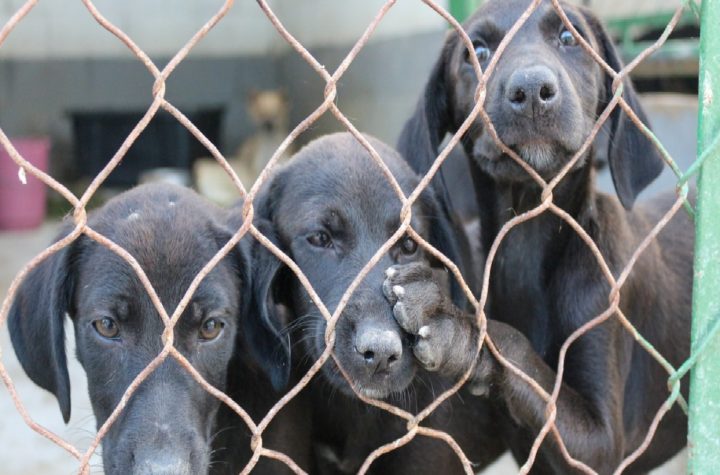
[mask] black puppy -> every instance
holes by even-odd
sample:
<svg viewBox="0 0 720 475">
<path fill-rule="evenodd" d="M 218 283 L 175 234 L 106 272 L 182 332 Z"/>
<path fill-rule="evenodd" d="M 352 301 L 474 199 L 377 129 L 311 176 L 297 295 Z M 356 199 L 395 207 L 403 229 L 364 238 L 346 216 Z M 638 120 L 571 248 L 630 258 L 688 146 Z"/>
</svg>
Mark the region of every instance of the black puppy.
<svg viewBox="0 0 720 475">
<path fill-rule="evenodd" d="M 19 289 L 9 317 L 9 331 L 19 360 L 33 382 L 56 395 L 65 422 L 70 418 L 70 383 L 67 369 L 63 325 L 66 313 L 74 323 L 77 356 L 87 373 L 91 403 L 99 427 L 105 422 L 134 378 L 161 350 L 164 325 L 138 278 L 128 264 L 111 251 L 83 235 L 72 244 L 39 264 L 28 276 Z M 224 428 L 242 426 L 243 422 L 226 414 L 216 422 L 220 402 L 202 388 L 171 356 L 140 386 L 102 441 L 104 470 L 110 474 L 206 474 L 213 463 L 219 472 L 243 453 L 241 449 L 224 451 L 222 463 L 211 453 L 223 447 L 212 443 L 215 435 Z M 118 196 L 90 215 L 89 225 L 132 254 L 147 275 L 168 313 L 174 309 L 197 273 L 231 237 L 220 210 L 186 189 L 163 185 L 144 185 Z M 225 391 L 228 375 L 236 379 L 253 368 L 246 355 L 235 356 L 237 331 L 248 311 L 249 265 L 246 251 L 239 245 L 204 279 L 175 327 L 175 346 L 210 384 Z M 258 392 L 248 394 L 247 387 L 238 399 L 241 405 L 264 396 L 262 388 L 271 386 L 256 376 L 254 384 Z M 71 226 L 67 226 L 60 236 L 67 235 Z"/>
<path fill-rule="evenodd" d="M 401 203 L 368 153 L 352 135 L 345 133 L 321 137 L 301 150 L 287 165 L 278 170 L 261 193 L 256 206 L 257 226 L 297 263 L 331 313 L 358 272 L 399 227 Z M 413 341 L 396 323 L 381 290 L 385 268 L 392 264 L 418 262 L 433 267 L 447 291 L 446 272 L 409 237 L 404 237 L 387 253 L 356 290 L 337 323 L 334 353 L 358 390 L 370 398 L 385 398 L 413 412 L 429 403 L 443 387 L 439 381 L 419 373 L 411 349 Z M 285 383 L 299 363 L 313 363 L 324 350 L 326 322 L 295 276 L 263 247 L 253 250 L 255 295 L 262 311 L 258 323 L 266 338 L 254 337 L 256 355 L 279 386 Z M 407 432 L 405 421 L 360 402 L 330 359 L 312 385 L 315 404 L 314 435 L 321 473 L 355 473 L 371 451 Z M 426 423 L 452 433 L 478 467 L 490 463 L 503 449 L 495 437 L 485 440 L 463 430 L 469 420 L 479 424 L 490 424 L 485 408 L 453 401 L 443 404 Z M 409 445 L 380 458 L 373 466 L 374 473 L 452 473 L 462 471 L 454 453 L 442 442 L 419 437 Z M 461 262 L 448 222 L 434 196 L 424 192 L 414 206 L 412 225 L 424 237 L 456 261 Z M 407 194 L 419 183 L 417 177 L 395 151 L 375 139 L 368 138 Z"/>
<path fill-rule="evenodd" d="M 566 223 L 549 211 L 513 229 L 501 244 L 491 269 L 489 304 L 489 335 L 508 357 L 549 391 L 554 383 L 560 347 L 570 334 L 609 306 L 609 286 L 589 248 Z M 501 139 L 547 180 L 555 176 L 582 145 L 597 117 L 611 99 L 611 79 L 583 49 L 548 2 L 543 2 L 509 43 L 488 82 L 485 107 Z M 668 394 L 665 372 L 613 318 L 574 342 L 567 356 L 556 421 L 570 454 L 602 473 L 609 473 L 643 441 L 653 417 Z M 656 150 L 618 107 L 609 118 L 607 143 L 597 141 L 554 190 L 554 203 L 571 215 L 594 240 L 617 277 L 636 248 L 673 201 L 670 195 L 632 209 L 637 195 L 660 173 L 663 164 Z M 693 226 L 682 211 L 645 251 L 622 288 L 620 306 L 633 325 L 675 366 L 688 356 L 692 269 Z M 453 375 L 469 367 L 476 330 L 467 318 L 439 318 L 462 314 L 443 297 L 428 272 L 414 265 L 393 269 L 385 286 L 399 322 L 408 331 L 421 337 L 415 352 L 424 365 Z M 447 132 L 454 132 L 470 112 L 477 82 L 464 45 L 453 32 L 447 39 L 416 112 L 404 128 L 399 147 L 414 168 L 424 173 L 437 153 L 437 146 Z M 521 167 L 497 148 L 479 118 L 462 139 L 471 163 L 481 217 L 481 242 L 486 253 L 504 222 L 540 204 L 541 190 Z M 477 391 L 487 391 L 509 417 L 501 433 L 518 460 L 523 462 L 545 418 L 545 402 L 521 381 L 484 354 L 473 384 Z M 464 24 L 482 67 L 487 66 L 503 36 L 527 7 L 529 1 L 488 1 Z M 649 448 L 627 471 L 642 474 L 671 457 L 686 444 L 686 418 L 676 405 L 663 420 Z M 597 18 L 584 9 L 565 4 L 565 11 L 577 30 L 615 71 L 623 67 L 613 46 Z M 544 443 L 534 470 L 543 473 L 571 472 L 551 435 Z M 599 156 L 607 157 L 619 200 L 594 190 L 594 165 Z M 642 121 L 646 119 L 630 82 L 624 84 L 624 98 Z"/>
</svg>

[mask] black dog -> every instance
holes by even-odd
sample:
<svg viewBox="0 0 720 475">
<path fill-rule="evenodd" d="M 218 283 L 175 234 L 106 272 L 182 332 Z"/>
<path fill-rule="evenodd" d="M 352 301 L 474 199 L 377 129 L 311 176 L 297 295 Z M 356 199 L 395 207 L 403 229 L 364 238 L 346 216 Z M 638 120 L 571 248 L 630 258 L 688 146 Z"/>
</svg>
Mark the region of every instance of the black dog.
<svg viewBox="0 0 720 475">
<path fill-rule="evenodd" d="M 513 229 L 500 246 L 491 270 L 489 309 L 489 335 L 508 357 L 549 391 L 555 379 L 560 347 L 571 333 L 609 307 L 609 286 L 590 250 L 572 228 L 554 214 L 547 212 Z M 611 80 L 565 27 L 549 1 L 542 3 L 507 46 L 488 82 L 485 106 L 501 140 L 546 179 L 552 178 L 578 150 L 611 97 Z M 640 347 L 614 317 L 575 342 L 568 352 L 556 422 L 570 453 L 599 472 L 608 473 L 642 443 L 652 419 L 668 395 L 666 372 Z M 637 195 L 660 173 L 663 164 L 656 150 L 618 107 L 609 118 L 607 142 L 596 142 L 554 190 L 554 203 L 573 216 L 595 242 L 617 277 L 636 248 L 673 201 L 670 194 L 632 209 Z M 692 273 L 693 226 L 682 211 L 645 251 L 622 288 L 620 306 L 632 323 L 675 366 L 688 356 Z M 443 297 L 427 271 L 415 265 L 390 270 L 386 290 L 401 326 L 420 337 L 415 353 L 426 366 L 452 375 L 469 367 L 476 331 L 468 318 L 440 318 L 461 314 Z M 404 128 L 399 147 L 416 170 L 426 172 L 444 135 L 455 131 L 470 112 L 477 82 L 464 45 L 450 33 L 415 114 Z M 504 222 L 540 204 L 541 190 L 521 167 L 497 148 L 479 118 L 462 139 L 471 162 L 481 216 L 481 242 L 486 253 Z M 512 376 L 485 352 L 472 385 L 477 392 L 486 390 L 508 416 L 502 435 L 518 460 L 523 462 L 545 418 L 545 403 L 521 379 Z M 464 24 L 481 65 L 485 68 L 504 35 L 528 5 L 528 1 L 489 1 Z M 628 469 L 628 473 L 643 473 L 667 460 L 686 444 L 686 418 L 676 405 L 664 418 L 648 450 Z M 623 67 L 611 42 L 597 18 L 586 10 L 568 5 L 564 8 L 576 29 L 615 71 Z M 551 435 L 543 445 L 534 470 L 544 473 L 571 472 Z M 599 156 L 607 157 L 619 200 L 594 189 L 594 164 Z M 624 84 L 624 98 L 642 121 L 646 119 L 630 82 Z"/>
<path fill-rule="evenodd" d="M 366 150 L 349 134 L 336 134 L 316 140 L 301 150 L 288 164 L 279 170 L 261 192 L 256 206 L 257 226 L 297 263 L 331 313 L 358 272 L 399 227 L 401 203 Z M 411 411 L 426 406 L 443 387 L 441 382 L 419 373 L 411 351 L 412 339 L 399 328 L 381 291 L 385 268 L 396 263 L 422 262 L 442 277 L 446 272 L 409 237 L 404 237 L 390 250 L 361 283 L 344 310 L 336 326 L 335 354 L 357 389 L 370 398 L 385 398 Z M 323 351 L 326 322 L 294 275 L 263 247 L 253 250 L 255 295 L 262 310 L 259 324 L 267 337 L 254 337 L 256 357 L 267 362 L 266 368 L 278 386 L 289 380 L 291 369 L 315 361 Z M 405 421 L 360 402 L 331 360 L 312 384 L 315 418 L 314 435 L 321 473 L 355 473 L 372 450 L 406 433 Z M 466 430 L 468 420 L 490 425 L 487 410 L 477 405 L 467 405 L 456 399 L 441 406 L 426 424 L 451 432 L 478 467 L 488 464 L 504 449 L 495 436 L 485 440 Z M 372 467 L 375 473 L 450 473 L 462 471 L 454 453 L 443 443 L 420 436 L 407 446 L 380 458 Z M 421 235 L 459 263 L 458 247 L 438 202 L 431 193 L 424 193 L 414 205 L 412 225 Z M 394 150 L 374 139 L 369 139 L 407 194 L 418 184 L 418 178 Z"/>
<path fill-rule="evenodd" d="M 74 323 L 78 358 L 87 373 L 91 401 L 98 427 L 107 419 L 132 380 L 161 351 L 164 326 L 141 283 L 128 264 L 111 251 L 83 235 L 78 240 L 46 260 L 30 273 L 20 288 L 9 316 L 9 331 L 19 360 L 33 382 L 56 395 L 65 422 L 70 418 L 70 383 L 67 370 L 63 325 L 67 313 Z M 108 474 L 206 474 L 212 463 L 219 472 L 235 461 L 239 466 L 249 458 L 249 439 L 237 450 L 223 451 L 223 464 L 213 452 L 223 448 L 212 440 L 221 430 L 245 424 L 226 413 L 216 421 L 221 402 L 203 389 L 173 358 L 168 358 L 137 390 L 102 442 L 104 469 Z M 144 270 L 167 311 L 174 309 L 197 273 L 233 235 L 224 226 L 225 214 L 187 189 L 161 185 L 145 185 L 118 196 L 90 215 L 89 225 L 132 254 Z M 238 246 L 203 280 L 175 328 L 175 346 L 211 385 L 226 391 L 228 377 L 234 380 L 252 374 L 253 365 L 246 356 L 235 356 L 237 335 L 249 309 L 249 262 L 245 248 Z M 258 392 L 247 392 L 247 385 L 237 401 L 246 406 L 270 390 L 270 384 L 255 376 L 252 387 Z M 60 235 L 68 235 L 70 225 Z"/>
</svg>

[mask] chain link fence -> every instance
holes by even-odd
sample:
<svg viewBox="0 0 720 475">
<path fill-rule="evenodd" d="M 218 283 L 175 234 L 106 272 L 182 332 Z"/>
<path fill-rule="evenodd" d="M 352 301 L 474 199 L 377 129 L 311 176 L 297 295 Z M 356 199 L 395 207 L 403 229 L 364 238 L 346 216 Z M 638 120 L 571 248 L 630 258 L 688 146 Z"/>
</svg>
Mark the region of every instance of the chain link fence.
<svg viewBox="0 0 720 475">
<path fill-rule="evenodd" d="M 413 192 L 407 197 L 378 154 L 336 104 L 337 84 L 397 0 L 387 0 L 335 71 L 329 72 L 284 26 L 267 1 L 257 0 L 258 6 L 289 46 L 314 69 L 325 84 L 324 101 L 294 128 L 277 150 L 253 186 L 246 190 L 222 154 L 179 109 L 166 99 L 166 81 L 189 53 L 223 18 L 233 5 L 234 0 L 227 0 L 164 67 L 160 67 L 123 31 L 107 19 L 91 0 L 82 0 L 89 14 L 106 30 L 124 44 L 155 78 L 150 106 L 119 149 L 82 195 L 78 197 L 62 184 L 33 166 L 20 155 L 1 128 L 0 141 L 20 169 L 20 174 L 30 173 L 63 196 L 73 207 L 74 228 L 71 233 L 36 256 L 17 274 L 0 309 L 0 328 L 4 325 L 19 285 L 33 268 L 83 235 L 106 247 L 124 260 L 137 274 L 165 325 L 163 349 L 128 387 L 120 402 L 86 449 L 76 447 L 36 422 L 19 397 L 4 365 L 0 361 L 0 375 L 19 413 L 31 429 L 64 449 L 78 461 L 79 473 L 89 473 L 91 459 L 106 434 L 145 379 L 168 358 L 176 360 L 207 391 L 238 414 L 253 434 L 251 442 L 252 457 L 241 473 L 249 473 L 262 456 L 279 460 L 296 473 L 305 473 L 289 456 L 263 446 L 263 433 L 275 416 L 310 382 L 333 355 L 336 324 L 354 291 L 368 273 L 402 236 L 407 234 L 446 265 L 454 275 L 474 309 L 480 331 L 478 353 L 485 344 L 502 365 L 529 385 L 546 403 L 546 420 L 519 472 L 529 473 L 545 438 L 552 438 L 570 465 L 585 473 L 596 473 L 593 468 L 572 457 L 556 425 L 558 399 L 568 350 L 578 338 L 609 319 L 616 318 L 635 339 L 668 373 L 668 392 L 666 401 L 657 411 L 643 443 L 623 460 L 616 470 L 619 474 L 647 449 L 663 416 L 677 403 L 686 413 L 689 408 L 680 391 L 680 380 L 694 365 L 707 346 L 716 328 L 696 347 L 692 356 L 679 368 L 673 367 L 636 329 L 620 308 L 620 291 L 639 257 L 677 212 L 695 213 L 687 200 L 688 182 L 709 155 L 708 151 L 685 173 L 678 168 L 663 146 L 623 99 L 623 81 L 638 64 L 662 46 L 685 11 L 699 12 L 694 2 L 686 0 L 679 5 L 660 38 L 620 71 L 614 71 L 575 29 L 557 0 L 550 1 L 564 24 L 585 50 L 613 79 L 613 98 L 599 117 L 583 145 L 557 176 L 547 182 L 511 149 L 501 142 L 483 106 L 486 95 L 486 84 L 505 48 L 542 1 L 533 0 L 504 37 L 487 68 L 482 70 L 475 55 L 472 42 L 459 23 L 439 4 L 431 0 L 417 1 L 417 8 L 430 8 L 446 20 L 468 50 L 478 82 L 473 110 L 439 154 L 430 169 Z M 242 211 L 243 223 L 233 236 L 195 278 L 177 307 L 169 313 L 163 306 L 145 273 L 133 256 L 88 225 L 86 207 L 96 192 L 160 109 L 169 112 L 201 142 L 231 177 L 241 196 L 246 198 Z M 260 421 L 253 420 L 248 413 L 227 395 L 209 384 L 174 346 L 173 330 L 200 283 L 221 259 L 248 234 L 258 240 L 294 273 L 327 322 L 324 351 L 301 380 L 284 395 Z M 354 279 L 333 313 L 325 306 L 300 268 L 253 225 L 253 201 L 283 152 L 318 119 L 328 112 L 364 146 L 402 202 L 401 225 Z M 554 388 L 549 392 L 503 356 L 488 336 L 485 310 L 493 264 L 498 248 L 511 229 L 546 212 L 554 214 L 574 230 L 592 252 L 610 287 L 607 308 L 573 333 L 562 345 Z M 586 152 L 612 111 L 619 106 L 656 146 L 669 166 L 678 176 L 677 199 L 638 247 L 618 277 L 614 276 L 596 244 L 578 222 L 553 202 L 553 193 L 558 184 Z M 479 295 L 473 294 L 456 265 L 431 246 L 411 227 L 411 207 L 430 182 L 451 151 L 477 118 L 481 118 L 500 149 L 515 160 L 542 189 L 542 204 L 512 219 L 502 227 L 490 250 Z M 383 401 L 370 399 L 355 391 L 359 399 L 407 421 L 407 433 L 391 443 L 376 448 L 363 463 L 360 473 L 366 473 L 377 458 L 406 444 L 417 437 L 430 437 L 446 442 L 457 455 L 467 474 L 474 473 L 473 464 L 450 434 L 422 425 L 429 415 L 464 385 L 470 375 L 469 370 L 452 388 L 439 396 L 416 415 Z M 29 0 L 9 19 L 0 32 L 0 46 L 38 2 Z M 716 136 L 709 150 L 718 147 Z"/>
</svg>

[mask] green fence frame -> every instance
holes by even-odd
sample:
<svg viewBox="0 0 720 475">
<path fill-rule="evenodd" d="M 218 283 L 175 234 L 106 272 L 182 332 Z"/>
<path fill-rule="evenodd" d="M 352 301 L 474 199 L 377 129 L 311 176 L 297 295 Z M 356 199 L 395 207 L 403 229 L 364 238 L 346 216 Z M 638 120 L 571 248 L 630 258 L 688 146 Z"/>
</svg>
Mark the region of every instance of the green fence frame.
<svg viewBox="0 0 720 475">
<path fill-rule="evenodd" d="M 482 0 L 449 0 L 449 11 L 458 21 L 462 22 L 473 13 L 482 2 Z"/>
<path fill-rule="evenodd" d="M 703 162 L 700 170 L 696 219 L 696 238 L 693 301 L 692 354 L 698 357 L 691 373 L 690 398 L 689 438 L 688 442 L 690 453 L 688 471 L 692 474 L 714 474 L 720 472 L 720 340 L 717 329 L 720 319 L 720 105 L 720 0 L 704 0 L 701 9 L 701 29 L 700 52 L 698 156 Z"/>
</svg>

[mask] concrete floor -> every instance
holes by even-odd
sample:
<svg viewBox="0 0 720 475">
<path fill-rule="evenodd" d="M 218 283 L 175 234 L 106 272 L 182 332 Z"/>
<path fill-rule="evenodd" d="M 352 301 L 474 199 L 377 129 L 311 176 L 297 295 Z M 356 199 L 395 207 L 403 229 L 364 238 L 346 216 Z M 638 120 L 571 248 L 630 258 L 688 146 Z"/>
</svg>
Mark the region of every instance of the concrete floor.
<svg viewBox="0 0 720 475">
<path fill-rule="evenodd" d="M 56 401 L 53 396 L 37 387 L 27 378 L 14 355 L 6 328 L 0 329 L 0 346 L 2 350 L 2 360 L 8 370 L 23 403 L 34 420 L 75 445 L 81 451 L 85 450 L 94 437 L 95 424 L 87 394 L 87 386 L 84 372 L 74 357 L 74 345 L 71 328 L 67 324 L 69 369 L 72 386 L 72 416 L 69 425 L 64 424 Z M 2 419 L 0 426 L 0 473 L 4 475 L 67 475 L 77 472 L 78 462 L 64 450 L 31 430 L 20 417 L 4 385 L 0 385 L 0 412 Z M 9 286 L 16 273 L 34 256 L 46 247 L 57 230 L 57 224 L 47 224 L 38 230 L 27 232 L 0 232 L 0 296 L 4 297 Z M 652 475 L 678 475 L 686 473 L 686 451 L 680 454 L 659 470 L 654 471 Z M 508 454 L 483 473 L 491 475 L 501 475 L 517 473 L 517 466 Z M 99 456 L 93 460 L 93 473 L 102 473 Z"/>
<path fill-rule="evenodd" d="M 21 400 L 34 420 L 76 446 L 81 451 L 86 449 L 95 435 L 95 423 L 88 397 L 86 379 L 83 370 L 74 356 L 74 344 L 71 325 L 67 322 L 66 333 L 69 337 L 67 350 L 71 383 L 72 413 L 70 422 L 66 427 L 54 396 L 34 385 L 25 374 L 15 356 L 6 327 L 0 328 L 0 343 L 2 350 L 2 360 L 15 384 Z M 20 417 L 4 385 L 0 389 L 0 412 L 3 416 L 3 421 L 0 425 L 0 473 L 7 475 L 33 475 L 38 474 L 65 475 L 77 472 L 79 464 L 68 452 L 31 430 Z M 55 223 L 45 225 L 38 230 L 26 232 L 0 232 L 0 295 L 4 298 L 14 276 L 25 264 L 50 243 L 59 226 Z M 92 473 L 103 473 L 98 468 Z"/>
</svg>

